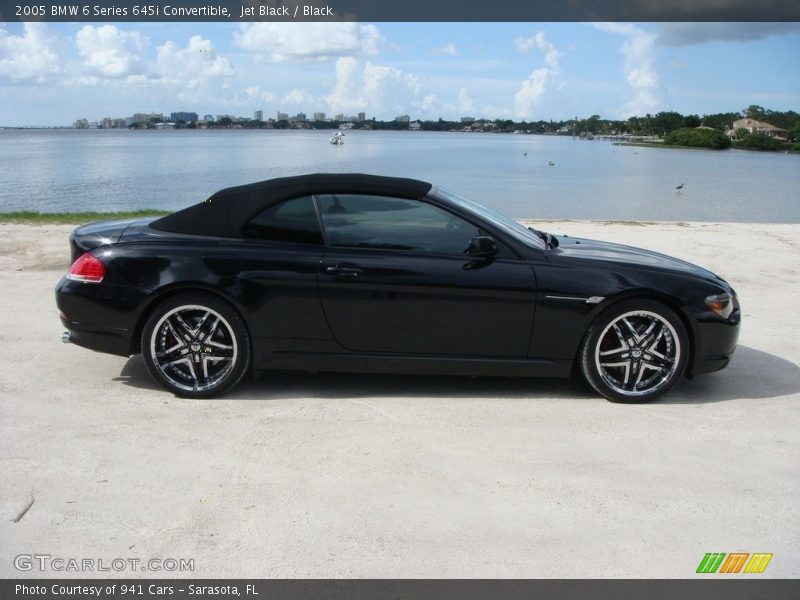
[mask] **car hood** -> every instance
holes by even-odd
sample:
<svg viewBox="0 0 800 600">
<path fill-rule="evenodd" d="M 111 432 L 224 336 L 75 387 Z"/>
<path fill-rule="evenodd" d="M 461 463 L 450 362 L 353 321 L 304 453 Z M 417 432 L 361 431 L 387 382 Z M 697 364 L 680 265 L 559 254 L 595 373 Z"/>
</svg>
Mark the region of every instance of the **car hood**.
<svg viewBox="0 0 800 600">
<path fill-rule="evenodd" d="M 629 265 L 683 272 L 707 279 L 720 280 L 719 276 L 703 268 L 688 262 L 666 255 L 635 247 L 595 240 L 562 236 L 556 236 L 560 245 L 552 251 L 564 257 L 622 263 Z"/>
</svg>

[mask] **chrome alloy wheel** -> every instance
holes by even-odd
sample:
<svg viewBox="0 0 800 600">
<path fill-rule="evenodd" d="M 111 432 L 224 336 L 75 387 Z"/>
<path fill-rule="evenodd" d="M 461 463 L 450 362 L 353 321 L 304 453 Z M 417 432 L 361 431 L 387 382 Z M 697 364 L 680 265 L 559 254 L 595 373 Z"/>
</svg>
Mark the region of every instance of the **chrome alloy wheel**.
<svg viewBox="0 0 800 600">
<path fill-rule="evenodd" d="M 236 337 L 230 324 L 216 311 L 201 305 L 184 305 L 174 308 L 162 316 L 153 329 L 150 339 L 150 351 L 154 364 L 171 385 L 188 392 L 200 392 L 213 389 L 225 379 L 235 366 L 239 351 Z"/>
<path fill-rule="evenodd" d="M 594 353 L 595 366 L 605 384 L 621 395 L 629 397 L 636 397 L 655 393 L 671 382 L 681 360 L 682 347 L 679 338 L 673 326 L 659 314 L 649 311 L 630 311 L 619 316 L 608 324 L 599 336 Z"/>
</svg>

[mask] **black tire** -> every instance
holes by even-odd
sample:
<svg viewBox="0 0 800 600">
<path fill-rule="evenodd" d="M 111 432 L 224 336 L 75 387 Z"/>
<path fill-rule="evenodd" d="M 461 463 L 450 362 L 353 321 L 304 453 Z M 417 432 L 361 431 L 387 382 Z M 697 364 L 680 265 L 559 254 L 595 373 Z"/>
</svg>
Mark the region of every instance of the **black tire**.
<svg viewBox="0 0 800 600">
<path fill-rule="evenodd" d="M 221 396 L 235 386 L 249 369 L 251 360 L 250 340 L 246 326 L 238 314 L 229 304 L 207 293 L 181 293 L 168 299 L 154 309 L 144 325 L 141 342 L 141 350 L 147 370 L 158 383 L 177 396 L 193 398 L 208 398 Z"/>
<path fill-rule="evenodd" d="M 690 352 L 689 341 L 685 326 L 673 310 L 661 303 L 647 299 L 631 299 L 616 304 L 600 314 L 590 326 L 580 352 L 580 367 L 585 378 L 594 389 L 610 401 L 624 403 L 639 403 L 650 402 L 672 389 L 684 374 Z"/>
</svg>

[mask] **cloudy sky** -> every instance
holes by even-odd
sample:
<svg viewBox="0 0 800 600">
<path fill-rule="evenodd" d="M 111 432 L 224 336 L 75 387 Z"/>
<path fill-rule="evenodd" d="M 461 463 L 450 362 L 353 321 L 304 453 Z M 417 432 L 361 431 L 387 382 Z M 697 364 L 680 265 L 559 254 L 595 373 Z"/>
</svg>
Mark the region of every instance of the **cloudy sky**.
<svg viewBox="0 0 800 600">
<path fill-rule="evenodd" d="M 800 23 L 685 24 L 579 23 L 223 23 L 15 24 L 0 24 L 0 125 L 64 125 L 82 117 L 94 120 L 143 112 L 193 111 L 201 114 L 231 114 L 251 117 L 256 109 L 273 118 L 277 112 L 365 113 L 386 120 L 405 113 L 417 118 L 497 117 L 533 120 L 601 116 L 615 119 L 667 110 L 699 114 L 740 110 L 753 103 L 777 110 L 800 110 Z"/>
</svg>

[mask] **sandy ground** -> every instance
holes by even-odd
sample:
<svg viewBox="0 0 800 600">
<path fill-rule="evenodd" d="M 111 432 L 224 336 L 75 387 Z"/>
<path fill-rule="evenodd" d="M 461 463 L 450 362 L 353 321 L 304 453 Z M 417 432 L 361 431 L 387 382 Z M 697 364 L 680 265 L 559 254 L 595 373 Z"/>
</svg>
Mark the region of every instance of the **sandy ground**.
<svg viewBox="0 0 800 600">
<path fill-rule="evenodd" d="M 210 401 L 180 400 L 154 386 L 138 357 L 127 359 L 102 355 L 61 343 L 52 289 L 66 267 L 68 227 L 0 225 L 0 540 L 0 576 L 75 576 L 81 574 L 14 570 L 12 558 L 21 553 L 111 561 L 116 558 L 194 558 L 194 572 L 182 576 L 352 577 L 692 577 L 705 552 L 771 552 L 775 555 L 763 577 L 800 577 L 800 321 L 797 316 L 800 293 L 800 225 L 678 224 L 625 225 L 570 222 L 546 224 L 549 231 L 624 242 L 672 254 L 706 266 L 729 280 L 739 292 L 745 315 L 739 350 L 727 371 L 686 381 L 659 403 L 640 406 L 615 405 L 598 397 L 577 381 L 275 374 L 249 380 L 227 398 Z M 120 576 L 165 575 L 125 569 Z"/>
</svg>

